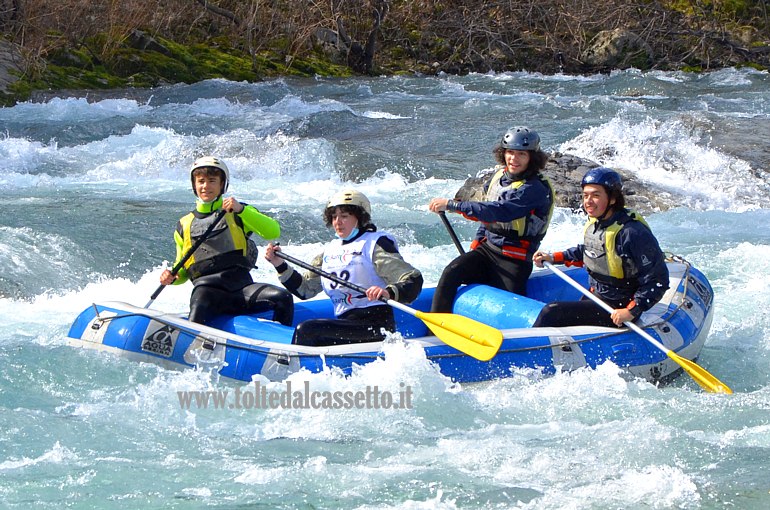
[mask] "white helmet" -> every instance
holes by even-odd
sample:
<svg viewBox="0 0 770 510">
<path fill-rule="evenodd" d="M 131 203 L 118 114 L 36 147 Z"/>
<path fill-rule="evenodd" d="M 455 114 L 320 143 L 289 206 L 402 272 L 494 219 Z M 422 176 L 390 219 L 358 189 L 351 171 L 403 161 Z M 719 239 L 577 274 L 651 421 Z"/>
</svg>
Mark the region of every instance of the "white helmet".
<svg viewBox="0 0 770 510">
<path fill-rule="evenodd" d="M 193 191 L 195 194 L 195 186 L 194 179 L 192 174 L 196 169 L 206 167 L 213 167 L 222 170 L 224 174 L 224 183 L 222 193 L 227 191 L 229 184 L 229 171 L 227 166 L 224 161 L 218 158 L 209 156 L 205 156 L 197 159 L 193 164 L 190 171 L 191 179 L 193 186 Z"/>
<path fill-rule="evenodd" d="M 352 205 L 360 207 L 368 214 L 371 215 L 371 207 L 368 198 L 363 194 L 354 190 L 348 189 L 336 193 L 330 197 L 327 204 L 327 208 L 343 205 Z"/>
</svg>

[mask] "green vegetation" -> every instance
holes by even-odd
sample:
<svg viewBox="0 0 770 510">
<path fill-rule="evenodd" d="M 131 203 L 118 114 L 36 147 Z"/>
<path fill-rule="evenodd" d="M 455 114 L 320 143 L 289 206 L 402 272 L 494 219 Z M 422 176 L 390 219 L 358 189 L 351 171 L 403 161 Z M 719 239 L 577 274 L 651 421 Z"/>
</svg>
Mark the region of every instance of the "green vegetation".
<svg viewBox="0 0 770 510">
<path fill-rule="evenodd" d="M 81 49 L 61 51 L 48 62 L 42 70 L 27 76 L 11 85 L 10 89 L 13 94 L 5 104 L 28 99 L 34 90 L 105 89 L 136 87 L 146 88 L 173 83 L 192 83 L 206 79 L 225 78 L 234 81 L 258 81 L 266 77 L 285 76 L 330 76 L 345 77 L 353 75 L 350 68 L 330 62 L 322 56 L 311 54 L 293 59 L 288 64 L 286 58 L 277 52 L 264 51 L 253 58 L 230 48 L 224 49 L 203 43 L 192 44 L 188 47 L 159 37 L 159 42 L 171 51 L 169 55 L 126 47 L 115 48 L 108 61 L 100 63 Z"/>
</svg>

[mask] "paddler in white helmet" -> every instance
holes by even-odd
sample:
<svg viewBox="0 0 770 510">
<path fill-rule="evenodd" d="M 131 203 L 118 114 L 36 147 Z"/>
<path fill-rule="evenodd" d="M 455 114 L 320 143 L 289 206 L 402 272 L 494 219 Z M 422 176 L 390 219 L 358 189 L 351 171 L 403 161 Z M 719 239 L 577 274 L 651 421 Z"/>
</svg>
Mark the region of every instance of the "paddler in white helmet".
<svg viewBox="0 0 770 510">
<path fill-rule="evenodd" d="M 230 179 L 229 169 L 223 160 L 217 157 L 206 156 L 195 160 L 190 171 L 192 189 L 197 198 L 195 209 L 180 219 L 175 230 L 176 262 L 181 261 L 199 239 L 205 238 L 175 275 L 168 268 L 159 276 L 162 285 L 185 283 L 189 278 L 194 286 L 190 299 L 190 321 L 208 325 L 217 316 L 225 314 L 255 313 L 273 310 L 273 320 L 291 326 L 293 319 L 293 297 L 283 288 L 265 283 L 254 283 L 250 273 L 256 261 L 256 246 L 250 236 L 255 233 L 268 241 L 280 237 L 280 227 L 277 221 L 263 214 L 253 206 L 240 202 L 234 197 L 222 197 L 228 188 Z"/>
<path fill-rule="evenodd" d="M 394 332 L 396 326 L 392 307 L 383 302 L 381 297 L 407 304 L 416 299 L 422 289 L 423 278 L 420 272 L 404 260 L 392 235 L 378 230 L 371 220 L 371 205 L 365 194 L 352 189 L 347 189 L 334 194 L 328 201 L 323 216 L 326 225 L 333 228 L 335 236 L 311 262 L 313 266 L 344 279 L 367 290 L 362 293 L 323 277 L 312 271 L 301 274 L 276 254 L 282 248 L 271 243 L 267 247 L 265 257 L 278 270 L 280 282 L 293 294 L 304 301 L 324 291 L 333 302 L 335 318 L 312 319 L 300 323 L 295 330 L 293 344 L 317 346 L 383 341 L 387 331 Z"/>
</svg>

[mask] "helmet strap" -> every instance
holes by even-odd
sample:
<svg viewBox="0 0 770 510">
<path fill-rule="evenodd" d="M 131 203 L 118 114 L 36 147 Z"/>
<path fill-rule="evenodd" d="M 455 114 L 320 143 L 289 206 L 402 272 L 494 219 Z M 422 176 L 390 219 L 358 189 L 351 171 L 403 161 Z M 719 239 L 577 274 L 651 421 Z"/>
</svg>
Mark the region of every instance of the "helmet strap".
<svg viewBox="0 0 770 510">
<path fill-rule="evenodd" d="M 612 215 L 614 212 L 616 201 L 612 193 L 608 189 L 609 200 L 607 206 L 603 215 L 604 220 L 605 219 Z"/>
<path fill-rule="evenodd" d="M 204 201 L 199 198 L 196 198 L 196 211 L 203 213 L 210 213 L 222 207 L 223 198 L 222 194 L 214 200 L 209 202 Z"/>
<path fill-rule="evenodd" d="M 608 203 L 603 213 L 597 218 L 600 220 L 605 220 L 610 218 L 614 212 L 614 201 Z"/>
</svg>

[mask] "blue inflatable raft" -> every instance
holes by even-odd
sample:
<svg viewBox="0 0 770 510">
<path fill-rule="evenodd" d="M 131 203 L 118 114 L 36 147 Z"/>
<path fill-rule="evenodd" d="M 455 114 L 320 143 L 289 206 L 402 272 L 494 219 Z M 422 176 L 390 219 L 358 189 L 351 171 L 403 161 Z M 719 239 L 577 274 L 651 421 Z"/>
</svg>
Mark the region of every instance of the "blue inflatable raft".
<svg viewBox="0 0 770 510">
<path fill-rule="evenodd" d="M 420 318 L 395 310 L 399 333 L 407 341 L 419 344 L 443 374 L 459 382 L 473 382 L 510 377 L 517 366 L 538 369 L 546 373 L 597 366 L 609 360 L 624 368 L 630 376 L 665 382 L 681 372 L 682 368 L 653 344 L 628 328 L 607 328 L 588 326 L 557 328 L 531 328 L 532 324 L 545 303 L 557 300 L 579 300 L 580 293 L 548 270 L 534 271 L 529 281 L 527 298 L 479 284 L 461 288 L 454 305 L 454 312 L 502 330 L 503 342 L 499 352 L 490 361 L 480 361 L 445 344 L 430 332 Z M 72 344 L 111 352 L 130 358 L 179 368 L 201 366 L 215 367 L 223 377 L 250 382 L 254 376 L 261 375 L 273 381 L 279 381 L 302 369 L 317 373 L 327 367 L 336 367 L 349 374 L 354 365 L 363 365 L 383 356 L 381 342 L 321 347 L 291 345 L 293 328 L 277 324 L 258 315 L 223 316 L 209 327 L 187 321 L 183 316 L 137 307 L 123 302 L 109 301 L 94 304 L 82 312 L 73 323 L 68 334 Z M 663 299 L 639 319 L 638 325 L 680 357 L 696 361 L 708 334 L 713 314 L 713 290 L 706 277 L 683 259 L 675 258 L 668 261 L 671 285 Z M 295 323 L 314 317 L 332 317 L 332 305 L 327 299 L 296 302 Z M 411 306 L 419 311 L 429 311 L 434 289 L 426 288 Z M 565 269 L 565 273 L 584 286 L 588 276 L 583 269 Z"/>
</svg>

